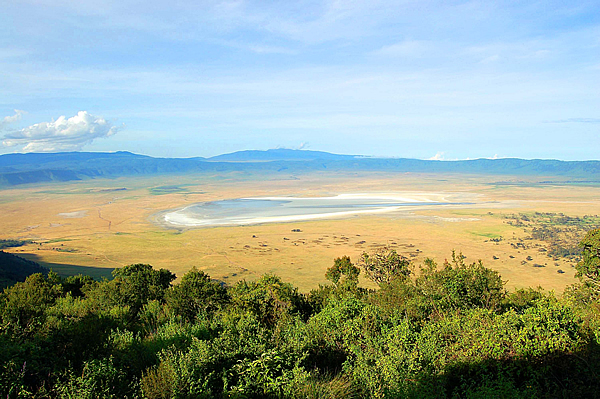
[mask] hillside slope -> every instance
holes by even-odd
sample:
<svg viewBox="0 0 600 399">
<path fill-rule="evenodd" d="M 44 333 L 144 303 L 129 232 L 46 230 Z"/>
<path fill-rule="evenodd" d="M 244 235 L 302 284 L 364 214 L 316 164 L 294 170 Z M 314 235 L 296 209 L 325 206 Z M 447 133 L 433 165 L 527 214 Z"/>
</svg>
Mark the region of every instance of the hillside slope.
<svg viewBox="0 0 600 399">
<path fill-rule="evenodd" d="M 27 260 L 18 256 L 0 250 L 0 290 L 13 285 L 17 282 L 23 282 L 30 274 L 38 273 L 47 274 L 49 270 L 47 268 L 43 267 L 35 262 Z"/>
</svg>

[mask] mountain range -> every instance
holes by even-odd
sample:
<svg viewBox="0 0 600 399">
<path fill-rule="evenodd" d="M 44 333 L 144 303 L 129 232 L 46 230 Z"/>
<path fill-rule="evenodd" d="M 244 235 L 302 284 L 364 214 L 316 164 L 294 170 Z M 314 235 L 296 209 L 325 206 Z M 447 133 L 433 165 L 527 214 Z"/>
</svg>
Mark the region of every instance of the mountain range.
<svg viewBox="0 0 600 399">
<path fill-rule="evenodd" d="M 196 157 L 192 158 L 158 158 L 126 152 L 81 152 L 6 154 L 0 156 L 0 188 L 26 184 L 59 181 L 71 181 L 105 177 L 110 178 L 123 176 L 172 174 L 183 173 L 224 173 L 236 171 L 282 173 L 288 174 L 315 171 L 366 171 L 432 173 L 460 173 L 528 176 L 555 176 L 578 181 L 600 182 L 600 161 L 568 161 L 537 159 L 530 160 L 514 158 L 464 160 L 454 161 L 423 160 L 407 158 L 380 158 L 335 154 L 319 151 L 280 149 L 274 149 L 266 151 L 250 150 L 220 155 L 209 158 Z"/>
</svg>

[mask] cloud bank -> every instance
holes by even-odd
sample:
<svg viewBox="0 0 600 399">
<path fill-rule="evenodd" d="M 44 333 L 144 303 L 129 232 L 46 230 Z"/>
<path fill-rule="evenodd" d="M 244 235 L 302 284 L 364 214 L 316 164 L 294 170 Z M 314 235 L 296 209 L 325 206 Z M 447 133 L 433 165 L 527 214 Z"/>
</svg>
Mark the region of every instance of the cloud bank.
<svg viewBox="0 0 600 399">
<path fill-rule="evenodd" d="M 25 111 L 14 109 L 15 115 L 11 116 L 7 116 L 0 120 L 0 130 L 4 130 L 6 126 L 10 124 L 18 121 L 21 120 L 22 116 L 25 112 Z"/>
<path fill-rule="evenodd" d="M 39 123 L 5 135 L 3 139 L 3 145 L 7 147 L 21 147 L 21 151 L 28 152 L 76 151 L 81 150 L 83 146 L 90 143 L 97 138 L 102 138 L 111 136 L 117 132 L 118 128 L 114 126 L 108 121 L 101 117 L 91 115 L 86 111 L 80 111 L 77 115 L 67 119 L 65 116 L 60 116 L 56 121 Z M 6 117 L 11 118 L 20 117 L 19 113 L 13 117 Z"/>
</svg>

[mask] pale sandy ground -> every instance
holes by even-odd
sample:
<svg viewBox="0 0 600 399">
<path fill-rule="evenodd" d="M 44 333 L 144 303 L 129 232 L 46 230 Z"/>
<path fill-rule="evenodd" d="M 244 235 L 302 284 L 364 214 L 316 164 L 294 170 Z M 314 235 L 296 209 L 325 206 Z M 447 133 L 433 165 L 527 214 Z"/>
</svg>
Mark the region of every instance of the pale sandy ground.
<svg viewBox="0 0 600 399">
<path fill-rule="evenodd" d="M 561 260 L 559 266 L 536 249 L 516 251 L 505 240 L 495 244 L 488 239 L 500 236 L 507 238 L 524 236 L 522 229 L 507 225 L 501 215 L 520 212 L 560 212 L 570 215 L 600 214 L 600 190 L 599 186 L 531 185 L 513 186 L 490 184 L 498 181 L 521 180 L 508 177 L 361 173 L 287 176 L 263 176 L 242 174 L 101 180 L 96 180 L 13 189 L 0 191 L 0 238 L 27 239 L 38 242 L 9 251 L 46 263 L 111 268 L 133 263 L 148 263 L 159 268 L 168 268 L 180 276 L 195 265 L 215 278 L 228 282 L 256 278 L 265 273 L 275 273 L 306 291 L 326 282 L 323 275 L 336 257 L 348 255 L 355 260 L 362 252 L 388 246 L 409 257 L 417 266 L 427 256 L 441 263 L 450 256 L 453 249 L 464 252 L 468 261 L 483 260 L 485 265 L 499 271 L 510 288 L 540 285 L 558 291 L 575 281 L 573 265 Z M 327 219 L 241 226 L 178 230 L 155 225 L 157 214 L 201 202 L 235 198 L 296 196 L 301 197 L 324 197 L 347 193 L 373 193 L 401 193 L 408 192 L 426 194 L 430 197 L 452 195 L 464 196 L 477 205 L 403 209 L 399 212 L 381 214 L 347 215 L 342 219 Z M 181 185 L 181 191 L 163 193 L 155 187 Z M 525 266 L 520 261 L 531 255 L 534 260 Z M 547 267 L 533 268 L 531 263 L 538 263 Z M 559 268 L 567 272 L 558 275 Z"/>
</svg>

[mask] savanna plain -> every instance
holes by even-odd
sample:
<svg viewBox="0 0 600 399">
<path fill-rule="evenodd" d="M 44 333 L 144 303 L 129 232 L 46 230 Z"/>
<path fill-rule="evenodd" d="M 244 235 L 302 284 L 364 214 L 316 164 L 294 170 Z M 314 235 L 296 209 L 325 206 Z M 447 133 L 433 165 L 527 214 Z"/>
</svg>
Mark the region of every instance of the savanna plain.
<svg viewBox="0 0 600 399">
<path fill-rule="evenodd" d="M 600 227 L 600 185 L 567 182 L 545 177 L 359 172 L 333 172 L 290 175 L 241 173 L 100 179 L 12 188 L 0 191 L 0 239 L 25 240 L 27 245 L 6 250 L 51 268 L 62 275 L 82 274 L 109 278 L 112 270 L 129 264 L 144 263 L 170 270 L 180 277 L 194 266 L 228 285 L 244 279 L 254 280 L 267 273 L 277 275 L 306 292 L 325 282 L 325 273 L 335 258 L 347 255 L 355 262 L 363 252 L 372 253 L 382 249 L 392 249 L 411 260 L 416 269 L 428 257 L 440 264 L 452 256 L 452 251 L 463 254 L 467 262 L 482 260 L 484 265 L 499 272 L 509 289 L 539 286 L 559 293 L 576 281 L 574 267 L 578 261 L 578 243 L 589 229 Z M 448 196 L 459 200 L 458 204 L 437 206 L 407 206 L 397 211 L 303 221 L 236 226 L 189 228 L 166 225 L 161 217 L 165 212 L 198 203 L 240 198 L 269 197 L 321 197 L 361 193 L 389 193 L 407 196 L 415 195 Z M 365 279 L 360 284 L 370 288 L 372 283 Z"/>
</svg>

